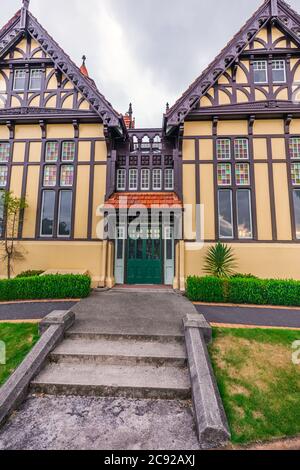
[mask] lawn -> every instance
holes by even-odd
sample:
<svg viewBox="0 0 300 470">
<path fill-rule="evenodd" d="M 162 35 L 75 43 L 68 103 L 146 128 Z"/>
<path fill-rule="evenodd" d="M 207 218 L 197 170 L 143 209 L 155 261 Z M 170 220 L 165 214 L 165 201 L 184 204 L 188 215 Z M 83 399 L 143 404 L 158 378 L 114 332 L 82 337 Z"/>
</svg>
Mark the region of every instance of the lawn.
<svg viewBox="0 0 300 470">
<path fill-rule="evenodd" d="M 0 365 L 0 386 L 3 384 L 22 361 L 27 354 L 37 341 L 39 337 L 38 334 L 38 324 L 21 323 L 17 324 L 1 323 L 0 326 L 0 341 L 4 342 L 6 346 L 6 365 Z"/>
<path fill-rule="evenodd" d="M 216 328 L 213 332 L 214 341 L 210 347 L 210 353 L 218 384 L 231 430 L 233 443 L 242 444 L 290 436 L 300 435 L 300 365 L 294 365 L 292 361 L 292 345 L 294 341 L 300 340 L 300 331 L 260 329 L 228 329 Z"/>
</svg>

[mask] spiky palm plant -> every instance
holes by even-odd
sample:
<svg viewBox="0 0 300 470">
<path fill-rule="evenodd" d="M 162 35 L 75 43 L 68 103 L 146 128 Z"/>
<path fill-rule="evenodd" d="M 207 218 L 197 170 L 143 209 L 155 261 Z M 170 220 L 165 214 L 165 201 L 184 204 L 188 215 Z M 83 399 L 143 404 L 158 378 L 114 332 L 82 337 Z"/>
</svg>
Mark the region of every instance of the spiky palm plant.
<svg viewBox="0 0 300 470">
<path fill-rule="evenodd" d="M 204 271 L 208 274 L 220 278 L 227 278 L 234 274 L 234 270 L 236 266 L 236 259 L 233 253 L 232 248 L 219 242 L 214 246 L 210 247 L 205 257 Z"/>
</svg>

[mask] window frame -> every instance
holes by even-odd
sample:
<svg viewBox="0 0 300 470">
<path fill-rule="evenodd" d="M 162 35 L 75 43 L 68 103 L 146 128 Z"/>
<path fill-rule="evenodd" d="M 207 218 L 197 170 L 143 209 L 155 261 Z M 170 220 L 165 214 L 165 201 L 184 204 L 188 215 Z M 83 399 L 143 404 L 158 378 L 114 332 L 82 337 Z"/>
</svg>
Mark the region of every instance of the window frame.
<svg viewBox="0 0 300 470">
<path fill-rule="evenodd" d="M 13 92 L 25 92 L 26 90 L 26 78 L 27 70 L 24 68 L 15 68 L 13 74 L 14 72 L 13 83 Z M 17 72 L 23 72 L 24 74 L 24 87 L 22 88 L 16 88 Z"/>
<path fill-rule="evenodd" d="M 162 178 L 162 169 L 160 168 L 153 168 L 152 171 L 152 187 L 153 191 L 162 191 L 162 183 L 163 185 Z M 155 174 L 156 172 L 160 175 L 159 178 L 160 185 L 156 187 Z"/>
<path fill-rule="evenodd" d="M 283 59 L 275 59 L 273 60 L 272 61 L 272 83 L 277 84 L 286 83 L 287 79 L 286 65 L 286 61 Z M 284 72 L 284 79 L 282 80 L 274 80 L 274 73 L 273 75 L 274 70 L 283 70 Z M 277 62 L 282 62 L 283 64 L 283 69 L 273 69 L 273 65 Z"/>
<path fill-rule="evenodd" d="M 151 186 L 151 172 L 149 168 L 142 168 L 141 170 L 140 183 L 141 191 L 149 191 Z M 143 183 L 143 174 L 146 173 L 147 173 L 148 177 L 148 182 L 147 186 L 144 186 Z"/>
<path fill-rule="evenodd" d="M 218 202 L 217 206 L 218 216 L 218 238 L 224 240 L 228 239 L 229 240 L 233 240 L 235 236 L 234 225 L 233 203 L 233 192 L 232 188 L 221 188 L 223 189 L 218 189 L 217 202 Z M 222 193 L 223 192 L 229 192 L 230 196 L 230 206 L 231 218 L 232 236 L 222 236 L 221 233 L 221 228 L 220 219 L 221 221 L 220 214 L 220 193 Z"/>
<path fill-rule="evenodd" d="M 117 191 L 126 191 L 126 179 L 127 174 L 126 169 L 122 168 L 118 169 L 117 170 L 117 183 L 116 188 L 117 186 Z M 122 186 L 120 186 L 120 180 L 119 175 L 122 174 L 124 175 L 124 185 Z"/>
<path fill-rule="evenodd" d="M 56 197 L 58 197 L 57 219 L 57 223 L 56 230 L 57 238 L 70 239 L 72 235 L 72 231 L 73 213 L 73 201 L 74 195 L 72 190 L 68 189 L 60 189 Z M 60 226 L 61 206 L 61 202 L 62 194 L 64 193 L 70 193 L 71 195 L 70 220 L 70 234 L 68 235 L 61 235 L 59 232 Z"/>
<path fill-rule="evenodd" d="M 269 61 L 261 59 L 263 60 L 254 60 L 253 63 L 253 78 L 254 84 L 260 85 L 261 84 L 268 84 L 269 79 L 268 72 L 268 62 Z M 264 81 L 256 81 L 255 78 L 255 72 L 257 71 L 265 71 L 266 76 L 266 80 Z M 255 68 L 255 64 L 259 64 L 260 63 L 264 63 L 266 67 L 265 69 L 257 69 Z"/>
<path fill-rule="evenodd" d="M 128 180 L 128 187 L 129 191 L 136 191 L 138 190 L 139 178 L 139 173 L 137 168 L 131 168 L 129 169 Z M 132 184 L 132 179 L 131 179 L 133 174 L 135 174 L 135 180 L 136 182 L 134 186 Z"/>
<path fill-rule="evenodd" d="M 173 191 L 174 189 L 174 169 L 172 168 L 165 168 L 164 173 L 164 189 L 167 191 Z M 172 184 L 169 186 L 167 185 L 168 179 L 167 175 L 170 171 L 171 175 Z"/>
<path fill-rule="evenodd" d="M 49 238 L 49 239 L 54 237 L 55 229 L 55 222 L 56 202 L 56 193 L 55 189 L 42 189 L 41 206 L 40 214 L 39 231 L 39 236 L 42 238 Z M 43 217 L 44 200 L 44 196 L 46 192 L 50 193 L 50 192 L 54 194 L 53 214 L 52 234 L 44 234 L 42 233 L 43 227 L 43 220 L 42 215 Z"/>
<path fill-rule="evenodd" d="M 41 68 L 34 68 L 30 69 L 29 83 L 28 88 L 29 91 L 40 91 L 42 90 L 43 74 L 43 69 Z M 36 88 L 32 86 L 32 81 L 33 77 L 32 76 L 34 72 L 36 72 L 39 71 L 40 73 L 40 83 L 39 87 Z"/>
<path fill-rule="evenodd" d="M 239 240 L 253 240 L 253 219 L 252 202 L 252 198 L 251 189 L 241 187 L 236 190 L 236 216 L 237 232 L 237 236 Z M 239 213 L 238 194 L 242 192 L 246 192 L 248 193 L 249 213 L 250 220 L 251 236 L 247 237 L 240 237 L 239 234 Z"/>
</svg>

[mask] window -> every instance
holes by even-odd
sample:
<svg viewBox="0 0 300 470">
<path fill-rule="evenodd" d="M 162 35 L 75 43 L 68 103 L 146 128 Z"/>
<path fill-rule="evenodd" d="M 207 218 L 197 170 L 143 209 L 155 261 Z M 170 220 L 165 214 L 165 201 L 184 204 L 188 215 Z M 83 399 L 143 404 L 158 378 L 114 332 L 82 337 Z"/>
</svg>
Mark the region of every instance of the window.
<svg viewBox="0 0 300 470">
<path fill-rule="evenodd" d="M 231 144 L 229 139 L 218 139 L 217 142 L 217 159 L 220 160 L 230 160 L 231 158 Z"/>
<path fill-rule="evenodd" d="M 126 188 L 126 170 L 124 169 L 118 169 L 117 172 L 117 190 L 122 191 L 124 191 Z"/>
<path fill-rule="evenodd" d="M 1 188 L 5 188 L 7 186 L 8 174 L 8 167 L 3 165 L 1 165 L 0 168 L 0 186 Z"/>
<path fill-rule="evenodd" d="M 138 170 L 136 169 L 130 169 L 129 172 L 129 190 L 137 190 L 138 186 Z"/>
<path fill-rule="evenodd" d="M 268 82 L 267 65 L 267 61 L 255 61 L 253 62 L 254 78 L 254 83 L 258 83 L 256 84 L 262 83 L 266 83 Z"/>
<path fill-rule="evenodd" d="M 149 190 L 150 188 L 150 170 L 148 169 L 142 169 L 141 172 L 141 189 L 144 190 Z"/>
<path fill-rule="evenodd" d="M 296 234 L 296 238 L 299 239 L 300 239 L 300 189 L 297 189 L 293 191 L 294 209 L 295 218 Z"/>
<path fill-rule="evenodd" d="M 227 163 L 225 164 L 218 164 L 217 175 L 218 181 L 218 185 L 220 186 L 224 186 L 231 185 L 232 180 L 231 175 L 231 164 Z"/>
<path fill-rule="evenodd" d="M 44 168 L 44 175 L 43 182 L 43 186 L 48 187 L 54 187 L 56 186 L 57 178 L 57 167 L 53 165 L 46 165 Z"/>
<path fill-rule="evenodd" d="M 283 60 L 274 60 L 272 63 L 272 74 L 273 82 L 276 83 L 281 83 L 286 81 L 286 74 L 285 61 Z"/>
<path fill-rule="evenodd" d="M 235 171 L 236 183 L 237 186 L 245 186 L 250 185 L 250 168 L 248 163 L 237 163 L 235 167 Z"/>
<path fill-rule="evenodd" d="M 48 162 L 56 162 L 58 161 L 59 153 L 59 143 L 54 141 L 52 142 L 47 142 L 46 148 L 46 152 L 45 161 Z"/>
<path fill-rule="evenodd" d="M 162 171 L 159 169 L 154 169 L 152 174 L 153 182 L 153 190 L 161 190 L 162 188 Z"/>
<path fill-rule="evenodd" d="M 173 190 L 174 188 L 174 170 L 172 169 L 166 169 L 165 172 L 165 190 Z"/>
<path fill-rule="evenodd" d="M 294 137 L 296 138 L 290 138 L 289 144 L 290 154 L 291 159 L 300 159 L 300 138 L 298 137 Z"/>
<path fill-rule="evenodd" d="M 291 174 L 292 184 L 295 186 L 300 185 L 300 163 L 292 163 L 291 166 Z"/>
<path fill-rule="evenodd" d="M 141 148 L 143 150 L 149 150 L 151 145 L 150 144 L 150 140 L 148 136 L 144 136 L 142 139 Z"/>
<path fill-rule="evenodd" d="M 3 237 L 4 233 L 4 193 L 5 195 L 4 191 L 0 191 L 0 238 Z"/>
<path fill-rule="evenodd" d="M 234 140 L 234 155 L 236 160 L 248 160 L 249 158 L 249 150 L 248 139 L 244 138 L 239 138 Z"/>
<path fill-rule="evenodd" d="M 10 144 L 5 142 L 0 142 L 0 162 L 2 163 L 6 163 L 9 161 L 10 157 Z"/>
<path fill-rule="evenodd" d="M 40 236 L 53 236 L 54 224 L 55 199 L 55 191 L 45 190 L 47 191 L 43 191 L 42 202 L 41 221 L 41 225 Z"/>
<path fill-rule="evenodd" d="M 71 233 L 72 208 L 72 191 L 60 191 L 59 196 L 59 200 L 58 223 L 58 237 L 70 237 Z"/>
<path fill-rule="evenodd" d="M 61 166 L 60 185 L 65 187 L 69 187 L 73 186 L 74 176 L 74 166 L 72 165 L 63 165 Z"/>
<path fill-rule="evenodd" d="M 25 90 L 26 76 L 26 71 L 24 70 L 22 70 L 18 69 L 20 70 L 15 70 L 14 76 L 14 80 L 13 89 L 16 91 L 23 91 Z"/>
<path fill-rule="evenodd" d="M 250 190 L 246 190 L 242 189 L 243 190 L 237 190 L 237 213 L 238 235 L 238 239 L 252 239 L 253 235 L 252 229 L 251 202 L 251 194 Z"/>
<path fill-rule="evenodd" d="M 218 190 L 218 208 L 219 230 L 219 238 L 233 238 L 233 228 L 232 205 L 232 190 Z"/>
<path fill-rule="evenodd" d="M 41 90 L 42 80 L 42 76 L 43 72 L 42 69 L 32 69 L 30 73 L 30 80 L 29 89 L 33 91 L 36 90 Z"/>
<path fill-rule="evenodd" d="M 154 137 L 153 144 L 153 149 L 157 150 L 161 150 L 162 148 L 161 137 L 157 135 Z"/>
<path fill-rule="evenodd" d="M 73 162 L 75 158 L 75 142 L 71 141 L 67 142 L 63 142 L 62 147 L 62 161 L 67 162 Z"/>
</svg>

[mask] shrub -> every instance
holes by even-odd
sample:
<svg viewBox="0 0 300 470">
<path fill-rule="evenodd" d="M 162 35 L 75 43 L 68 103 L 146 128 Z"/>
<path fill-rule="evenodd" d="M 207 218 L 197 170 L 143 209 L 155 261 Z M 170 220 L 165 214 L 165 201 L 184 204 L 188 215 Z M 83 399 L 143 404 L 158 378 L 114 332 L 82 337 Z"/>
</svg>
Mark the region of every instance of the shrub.
<svg viewBox="0 0 300 470">
<path fill-rule="evenodd" d="M 233 271 L 236 266 L 236 259 L 233 253 L 232 248 L 219 242 L 216 245 L 209 248 L 205 257 L 204 270 L 208 275 L 217 277 L 222 278 L 230 277 L 233 273 Z"/>
<path fill-rule="evenodd" d="M 49 299 L 82 298 L 89 296 L 91 283 L 91 277 L 84 275 L 47 275 L 45 276 L 39 276 L 23 278 L 7 279 L 0 281 L 0 301 L 26 300 Z"/>
<path fill-rule="evenodd" d="M 229 277 L 232 279 L 235 278 L 252 279 L 258 279 L 257 277 L 252 274 L 244 274 L 240 273 L 236 273 Z"/>
<path fill-rule="evenodd" d="M 42 274 L 43 274 L 44 271 L 40 270 L 29 270 L 21 273 L 15 277 L 16 279 L 21 278 L 25 278 L 39 276 Z"/>
<path fill-rule="evenodd" d="M 243 304 L 270 305 L 295 306 L 300 306 L 300 281 L 290 280 L 277 280 L 271 279 L 267 280 L 250 277 L 246 278 L 235 277 L 227 279 L 223 279 L 211 277 L 189 277 L 187 281 L 187 286 L 186 293 L 188 298 L 193 301 L 200 301 L 207 302 Z"/>
</svg>

